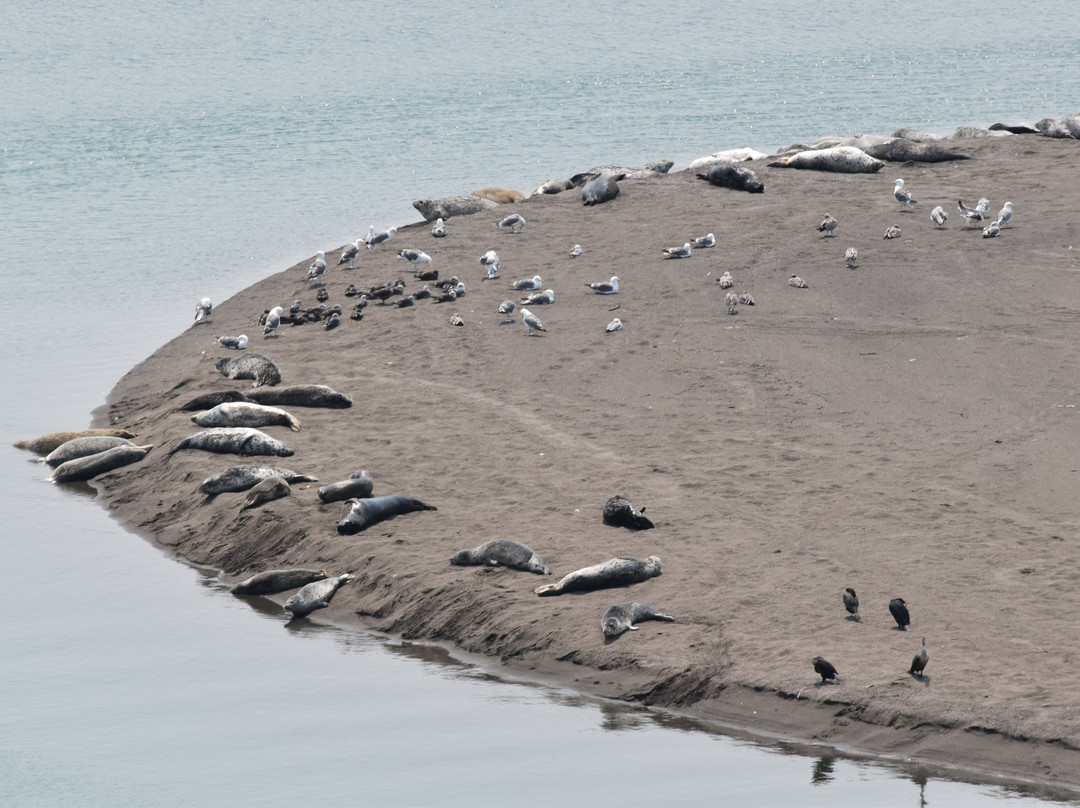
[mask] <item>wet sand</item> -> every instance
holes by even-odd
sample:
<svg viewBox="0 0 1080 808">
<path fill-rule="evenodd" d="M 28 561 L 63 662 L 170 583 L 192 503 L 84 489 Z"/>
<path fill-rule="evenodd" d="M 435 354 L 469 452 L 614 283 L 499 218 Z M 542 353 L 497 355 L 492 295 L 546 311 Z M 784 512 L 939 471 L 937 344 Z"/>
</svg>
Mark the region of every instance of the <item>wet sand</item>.
<svg viewBox="0 0 1080 808">
<path fill-rule="evenodd" d="M 228 581 L 265 569 L 304 565 L 357 575 L 315 619 L 362 626 L 409 639 L 449 644 L 522 675 L 790 738 L 1080 788 L 1080 694 L 1075 687 L 1080 628 L 1080 576 L 1075 561 L 1080 515 L 1080 369 L 1076 141 L 1020 135 L 954 143 L 973 160 L 887 165 L 877 174 L 845 175 L 750 165 L 767 186 L 760 196 L 711 186 L 688 171 L 623 183 L 617 200 L 587 209 L 575 190 L 448 221 L 449 237 L 433 239 L 428 222 L 401 227 L 393 240 L 339 269 L 340 247 L 327 250 L 327 303 L 353 308 L 344 291 L 404 278 L 408 292 L 421 288 L 397 249 L 423 248 L 442 278 L 459 275 L 469 292 L 452 304 L 368 305 L 363 319 L 326 332 L 321 325 L 285 326 L 265 340 L 256 321 L 271 306 L 318 302 L 304 261 L 216 305 L 207 325 L 194 325 L 121 379 L 94 425 L 122 425 L 156 447 L 144 462 L 96 479 L 101 502 L 121 521 L 182 559 L 223 570 Z M 199 428 L 177 407 L 202 392 L 250 389 L 251 381 L 227 381 L 213 366 L 227 351 L 212 337 L 243 333 L 280 367 L 284 385 L 319 382 L 352 396 L 351 410 L 288 407 L 304 429 L 265 428 L 296 451 L 289 458 L 249 458 L 167 449 Z M 363 468 L 374 478 L 374 493 L 418 497 L 439 510 L 398 516 L 351 537 L 336 532 L 341 504 L 320 504 L 315 489 Z M 293 485 L 293 496 L 241 512 L 244 494 L 200 495 L 199 483 L 230 465 L 264 462 L 319 477 L 320 483 Z M 534 587 L 615 556 L 661 557 L 662 575 L 626 588 L 540 599 Z M 496 537 L 522 540 L 543 557 L 555 578 L 504 569 L 450 566 L 452 553 Z M 496 310 L 513 280 L 537 274 L 556 292 L 555 304 L 531 307 L 548 331 L 528 337 L 518 312 L 508 324 Z M 609 604 L 638 600 L 677 617 L 604 642 L 599 619 Z M 1015 217 L 996 240 L 966 226 L 955 203 L 1014 202 Z M 614 493 L 645 507 L 656 529 L 635 532 L 602 524 L 600 507 Z M 728 316 L 718 279 L 726 269 L 757 303 Z M 712 231 L 718 243 L 683 260 L 664 260 L 662 250 Z M 910 630 L 898 631 L 886 606 L 897 595 L 911 606 Z M 839 668 L 841 682 L 822 685 L 810 665 L 819 654 Z M 850 585 L 860 594 L 862 620 L 847 619 L 840 593 Z M 479 259 L 490 248 L 501 258 L 500 279 L 485 282 Z M 921 679 L 906 673 L 924 635 L 931 658 Z M 900 176 L 919 203 L 902 214 L 891 193 Z M 586 285 L 619 275 L 620 293 L 601 297 Z M 518 235 L 494 226 L 509 211 L 528 220 Z M 934 228 L 928 213 L 938 203 L 951 215 L 945 229 Z M 827 211 L 840 222 L 831 238 L 815 230 Z M 859 250 L 858 268 L 844 266 L 850 245 Z M 903 237 L 882 240 L 894 223 Z M 604 332 L 616 315 L 624 330 Z M 788 286 L 797 273 L 810 288 Z"/>
</svg>

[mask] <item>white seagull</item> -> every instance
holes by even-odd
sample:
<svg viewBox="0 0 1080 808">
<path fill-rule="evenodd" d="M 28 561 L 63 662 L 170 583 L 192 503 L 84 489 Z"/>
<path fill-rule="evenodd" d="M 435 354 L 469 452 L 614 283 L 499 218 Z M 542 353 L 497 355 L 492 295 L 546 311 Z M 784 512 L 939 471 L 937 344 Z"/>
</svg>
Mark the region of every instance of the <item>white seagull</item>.
<svg viewBox="0 0 1080 808">
<path fill-rule="evenodd" d="M 858 263 L 858 250 L 854 247 L 848 247 L 845 252 L 845 259 L 846 265 L 850 268 L 856 267 Z"/>
<path fill-rule="evenodd" d="M 540 320 L 527 309 L 523 308 L 522 311 L 523 323 L 528 329 L 527 334 L 531 336 L 537 331 L 546 331 L 546 330 Z"/>
<path fill-rule="evenodd" d="M 196 310 L 194 320 L 196 324 L 204 320 L 204 318 L 209 316 L 212 310 L 213 306 L 210 298 L 204 297 L 198 302 Z"/>
<path fill-rule="evenodd" d="M 667 248 L 663 250 L 663 253 L 666 258 L 678 258 L 678 259 L 691 257 L 691 246 L 690 242 L 686 242 L 682 247 Z"/>
<path fill-rule="evenodd" d="M 833 232 L 838 226 L 838 221 L 828 213 L 826 213 L 824 218 L 820 225 L 816 228 L 819 232 L 823 232 L 827 236 L 832 236 Z M 900 179 L 897 181 L 903 183 Z"/>
<path fill-rule="evenodd" d="M 277 306 L 270 310 L 266 317 L 264 327 L 264 337 L 268 336 L 280 326 L 280 317 L 283 312 L 283 307 Z"/>
<path fill-rule="evenodd" d="M 729 271 L 725 271 L 718 281 L 720 287 L 725 289 L 733 287 L 734 283 L 733 277 Z"/>
<path fill-rule="evenodd" d="M 797 288 L 808 288 L 808 284 L 802 279 L 796 275 L 792 275 L 788 282 L 790 286 Z"/>
<path fill-rule="evenodd" d="M 517 233 L 526 223 L 525 219 L 519 214 L 515 213 L 503 219 L 496 225 L 501 228 L 510 228 L 511 233 Z"/>
<path fill-rule="evenodd" d="M 580 244 L 575 244 L 571 249 L 569 254 L 571 258 L 575 258 L 579 257 L 582 253 L 582 249 Z"/>
<path fill-rule="evenodd" d="M 339 259 L 338 264 L 339 265 L 346 263 L 356 258 L 359 253 L 360 246 L 363 242 L 363 239 L 358 239 L 353 243 L 344 248 Z"/>
<path fill-rule="evenodd" d="M 238 350 L 242 350 L 246 348 L 248 344 L 248 339 L 247 335 L 242 334 L 236 337 L 224 336 L 216 337 L 216 341 L 224 347 L 229 349 Z"/>
<path fill-rule="evenodd" d="M 1011 201 L 1007 201 L 999 212 L 997 220 L 1000 225 L 1006 225 L 1011 220 L 1013 211 Z"/>
<path fill-rule="evenodd" d="M 427 263 L 432 263 L 431 257 L 422 250 L 414 249 L 403 249 L 398 252 L 398 257 L 407 260 L 410 264 Z"/>
<path fill-rule="evenodd" d="M 620 319 L 616 317 L 607 325 L 606 329 L 606 333 L 612 333 L 618 331 L 622 329 L 623 325 Z"/>
<path fill-rule="evenodd" d="M 916 202 L 913 198 L 909 190 L 905 188 L 903 179 L 896 179 L 893 184 L 895 186 L 893 194 L 894 198 L 901 206 L 900 210 L 904 211 L 908 208 L 913 207 Z"/>
<path fill-rule="evenodd" d="M 607 295 L 618 293 L 619 289 L 618 284 L 619 279 L 618 276 L 612 276 L 610 281 L 602 282 L 586 283 L 585 285 L 592 289 L 595 293 Z"/>
<path fill-rule="evenodd" d="M 318 280 L 325 274 L 327 267 L 325 259 L 325 253 L 319 250 L 316 255 L 315 259 L 311 265 L 307 276 L 309 280 Z"/>
<path fill-rule="evenodd" d="M 939 205 L 932 210 L 930 215 L 931 219 L 938 228 L 942 228 L 948 219 L 948 214 L 944 211 L 943 207 Z"/>
<path fill-rule="evenodd" d="M 538 289 L 543 285 L 543 280 L 540 275 L 536 275 L 531 279 L 524 279 L 513 282 L 510 286 L 510 288 L 521 291 L 533 290 Z"/>
<path fill-rule="evenodd" d="M 516 304 L 514 301 L 507 299 L 498 307 L 498 313 L 506 315 L 508 316 L 502 321 L 508 323 L 513 321 L 512 315 L 516 308 Z"/>
<path fill-rule="evenodd" d="M 984 238 L 993 238 L 1000 235 L 1000 221 L 993 221 L 988 226 L 983 229 L 982 234 Z"/>
<path fill-rule="evenodd" d="M 447 234 L 447 230 L 443 220 L 440 216 L 433 226 L 431 232 L 434 237 L 439 238 L 445 237 Z"/>
<path fill-rule="evenodd" d="M 553 303 L 555 298 L 553 290 L 550 288 L 541 292 L 534 292 L 522 300 L 522 304 L 536 305 L 549 304 Z"/>
<path fill-rule="evenodd" d="M 393 238 L 396 234 L 396 228 L 391 227 L 384 231 L 377 233 L 370 234 L 365 246 L 370 250 L 374 245 L 382 244 Z"/>
<path fill-rule="evenodd" d="M 895 239 L 901 237 L 901 231 L 899 227 L 894 225 L 887 228 L 883 236 L 883 240 Z"/>
<path fill-rule="evenodd" d="M 486 276 L 487 279 L 493 279 L 497 277 L 497 273 L 500 267 L 499 257 L 494 250 L 488 250 L 480 259 L 480 263 L 485 267 L 487 275 Z"/>
<path fill-rule="evenodd" d="M 710 248 L 715 246 L 715 238 L 713 233 L 708 233 L 707 235 L 695 238 L 693 241 L 693 246 L 700 248 Z"/>
</svg>

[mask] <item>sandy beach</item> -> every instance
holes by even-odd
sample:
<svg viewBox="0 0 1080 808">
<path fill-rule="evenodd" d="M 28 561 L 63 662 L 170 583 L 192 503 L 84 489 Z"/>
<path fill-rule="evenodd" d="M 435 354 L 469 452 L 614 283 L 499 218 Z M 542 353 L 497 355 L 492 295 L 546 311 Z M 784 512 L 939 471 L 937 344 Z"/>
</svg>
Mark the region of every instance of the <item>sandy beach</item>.
<svg viewBox="0 0 1080 808">
<path fill-rule="evenodd" d="M 1080 694 L 1075 686 L 1080 626 L 1075 550 L 1080 524 L 1080 358 L 1075 349 L 1079 308 L 1078 141 L 1016 135 L 953 142 L 972 159 L 941 163 L 890 163 L 874 174 L 836 174 L 748 164 L 765 184 L 764 195 L 713 187 L 688 171 L 623 182 L 617 200 L 585 208 L 576 189 L 447 221 L 448 237 L 435 240 L 428 222 L 402 226 L 394 239 L 339 268 L 340 245 L 326 245 L 328 302 L 346 311 L 338 328 L 284 325 L 266 339 L 257 319 L 274 305 L 317 304 L 307 259 L 214 306 L 208 324 L 193 325 L 120 380 L 93 425 L 121 425 L 155 448 L 144 461 L 95 479 L 100 501 L 117 519 L 181 559 L 222 570 L 227 583 L 268 568 L 313 567 L 356 576 L 315 619 L 451 646 L 514 674 L 779 736 L 1080 789 Z M 352 409 L 289 408 L 304 429 L 265 428 L 296 451 L 288 458 L 248 458 L 168 449 L 198 429 L 178 407 L 200 393 L 251 388 L 214 370 L 227 351 L 213 337 L 242 334 L 281 368 L 282 384 L 326 384 L 352 397 Z M 316 487 L 368 470 L 375 493 L 421 498 L 439 510 L 402 515 L 350 537 L 336 531 L 341 504 L 320 504 Z M 373 301 L 354 322 L 348 285 L 363 289 L 402 277 L 408 294 L 422 286 L 397 251 L 424 249 L 442 278 L 458 275 L 469 291 L 453 303 L 398 308 Z M 196 491 L 203 479 L 241 462 L 281 466 L 319 478 L 293 487 L 292 496 L 241 512 L 244 493 L 206 497 Z M 532 590 L 577 569 L 623 555 L 661 557 L 662 575 L 626 588 L 540 599 Z M 451 566 L 450 555 L 496 537 L 525 542 L 554 570 L 552 579 L 508 569 Z M 535 335 L 496 312 L 514 280 L 540 274 L 556 302 L 530 307 L 547 329 Z M 609 604 L 641 601 L 676 617 L 605 642 L 599 619 Z M 993 214 L 1009 199 L 1016 214 L 996 239 L 965 223 L 956 206 L 986 196 Z M 644 508 L 656 528 L 636 532 L 602 524 L 600 507 L 615 493 Z M 682 260 L 664 259 L 662 251 L 712 231 L 717 245 Z M 908 601 L 912 625 L 898 631 L 886 605 L 895 596 Z M 837 666 L 841 681 L 822 685 L 810 663 L 819 654 Z M 923 636 L 931 655 L 923 678 L 906 673 Z M 862 620 L 849 620 L 840 599 L 846 586 L 859 592 Z M 901 176 L 918 203 L 900 213 L 891 182 Z M 486 281 L 479 257 L 494 248 L 501 259 L 499 278 Z M 756 305 L 725 311 L 726 291 L 752 294 Z M 619 294 L 596 295 L 585 285 L 619 276 Z M 520 234 L 495 227 L 511 211 L 527 219 Z M 840 223 L 831 237 L 816 230 L 827 212 Z M 951 216 L 943 229 L 929 221 L 936 204 Z M 846 248 L 858 248 L 858 267 L 845 266 Z M 604 328 L 617 315 L 625 327 L 610 335 Z M 890 224 L 902 228 L 900 239 L 882 239 Z M 735 278 L 729 291 L 717 282 L 726 270 Z"/>
</svg>

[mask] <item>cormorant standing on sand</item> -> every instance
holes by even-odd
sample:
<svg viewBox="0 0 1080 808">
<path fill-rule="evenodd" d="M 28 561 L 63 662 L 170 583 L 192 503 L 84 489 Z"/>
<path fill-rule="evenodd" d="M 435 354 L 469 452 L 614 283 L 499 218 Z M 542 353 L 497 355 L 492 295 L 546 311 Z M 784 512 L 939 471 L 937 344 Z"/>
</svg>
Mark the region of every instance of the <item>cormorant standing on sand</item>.
<svg viewBox="0 0 1080 808">
<path fill-rule="evenodd" d="M 891 600 L 889 604 L 889 610 L 901 630 L 905 630 L 910 623 L 910 617 L 906 602 L 901 598 L 898 597 Z"/>
</svg>

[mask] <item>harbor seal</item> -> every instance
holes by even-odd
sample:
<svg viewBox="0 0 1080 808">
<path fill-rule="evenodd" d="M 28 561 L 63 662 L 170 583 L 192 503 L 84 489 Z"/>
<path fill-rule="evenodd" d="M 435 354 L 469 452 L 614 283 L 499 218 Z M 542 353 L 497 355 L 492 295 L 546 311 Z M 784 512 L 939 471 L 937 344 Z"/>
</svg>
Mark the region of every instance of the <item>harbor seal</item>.
<svg viewBox="0 0 1080 808">
<path fill-rule="evenodd" d="M 234 402 L 255 402 L 244 393 L 239 391 L 220 391 L 199 395 L 177 408 L 181 411 L 202 411 L 211 409 L 220 404 Z"/>
<path fill-rule="evenodd" d="M 239 465 L 230 467 L 219 473 L 204 480 L 197 491 L 210 496 L 222 493 L 246 491 L 263 481 L 273 477 L 279 477 L 291 484 L 303 482 L 318 482 L 317 478 L 282 468 L 252 465 Z"/>
<path fill-rule="evenodd" d="M 580 592 L 628 585 L 646 580 L 661 574 L 661 559 L 654 555 L 643 561 L 633 557 L 624 557 L 614 558 L 600 564 L 580 569 L 570 573 L 556 583 L 543 585 L 534 590 L 539 596 L 555 596 L 570 592 Z"/>
<path fill-rule="evenodd" d="M 602 519 L 605 524 L 639 530 L 651 529 L 655 526 L 648 518 L 643 515 L 644 508 L 639 512 L 629 500 L 618 494 L 609 498 L 605 503 L 602 509 Z"/>
<path fill-rule="evenodd" d="M 950 149 L 947 142 L 941 141 L 918 142 L 913 140 L 901 138 L 895 138 L 887 142 L 865 148 L 865 152 L 874 158 L 894 162 L 904 162 L 908 161 L 923 162 L 941 162 L 970 159 L 969 155 Z"/>
<path fill-rule="evenodd" d="M 250 489 L 247 497 L 241 507 L 241 511 L 249 509 L 265 503 L 289 496 L 292 492 L 289 484 L 284 478 L 275 476 L 262 481 Z"/>
<path fill-rule="evenodd" d="M 325 503 L 330 503 L 355 498 L 361 499 L 370 498 L 373 490 L 373 483 L 372 479 L 366 470 L 358 470 L 351 475 L 349 479 L 320 487 L 317 492 L 319 499 Z"/>
<path fill-rule="evenodd" d="M 301 568 L 272 570 L 258 573 L 234 585 L 230 591 L 237 595 L 255 595 L 272 594 L 304 586 L 310 583 L 328 578 L 330 574 L 325 570 L 316 570 Z"/>
<path fill-rule="evenodd" d="M 286 457 L 294 455 L 294 451 L 282 442 L 254 428 L 242 427 L 227 427 L 223 428 L 210 428 L 189 436 L 178 443 L 169 450 L 168 455 L 187 449 L 197 449 L 217 453 L 237 454 L 242 456 L 269 455 Z"/>
<path fill-rule="evenodd" d="M 600 174 L 586 182 L 582 188 L 581 193 L 582 201 L 585 206 L 590 206 L 607 202 L 617 197 L 620 191 L 618 184 L 621 175 Z"/>
<path fill-rule="evenodd" d="M 1080 114 L 1059 119 L 1045 118 L 1035 123 L 1035 129 L 1042 135 L 1055 138 L 1080 138 Z"/>
<path fill-rule="evenodd" d="M 434 200 L 420 199 L 413 202 L 413 207 L 429 222 L 440 218 L 447 219 L 456 216 L 469 215 L 496 207 L 497 203 L 483 197 L 474 195 L 457 195 Z"/>
<path fill-rule="evenodd" d="M 307 584 L 285 602 L 284 609 L 292 614 L 290 619 L 304 617 L 317 610 L 328 607 L 333 596 L 340 587 L 357 579 L 349 573 L 334 577 L 330 577 Z"/>
<path fill-rule="evenodd" d="M 50 478 L 53 482 L 64 483 L 89 480 L 101 474 L 142 460 L 151 449 L 152 445 L 139 446 L 133 445 L 122 445 L 95 454 L 70 460 L 55 468 Z"/>
<path fill-rule="evenodd" d="M 316 407 L 337 409 L 352 408 L 353 402 L 348 396 L 324 385 L 309 384 L 275 388 L 266 388 L 252 391 L 248 396 L 257 403 L 272 406 L 293 406 Z"/>
<path fill-rule="evenodd" d="M 203 427 L 220 427 L 231 426 L 238 427 L 287 426 L 294 432 L 301 430 L 302 426 L 299 420 L 286 411 L 279 408 L 256 403 L 240 402 L 226 402 L 192 416 L 192 421 L 197 425 Z"/>
<path fill-rule="evenodd" d="M 557 194 L 575 187 L 573 183 L 569 180 L 564 180 L 550 179 L 541 184 L 533 193 L 533 195 L 550 195 Z"/>
<path fill-rule="evenodd" d="M 671 160 L 662 160 L 652 162 L 636 167 L 619 166 L 607 164 L 593 167 L 587 171 L 577 174 L 570 178 L 570 182 L 576 187 L 582 186 L 598 176 L 605 175 L 619 180 L 624 179 L 639 179 L 651 177 L 667 173 L 674 164 Z"/>
<path fill-rule="evenodd" d="M 801 151 L 782 156 L 768 164 L 768 166 L 825 171 L 837 173 L 875 173 L 885 165 L 883 161 L 873 157 L 860 149 L 849 146 L 838 146 L 831 148 Z"/>
<path fill-rule="evenodd" d="M 131 439 L 136 437 L 135 433 L 121 429 L 104 428 L 106 429 L 93 429 L 78 431 L 65 431 L 48 433 L 31 440 L 18 440 L 12 444 L 15 448 L 27 450 L 40 455 L 47 455 L 64 443 L 80 437 L 109 436 Z"/>
<path fill-rule="evenodd" d="M 744 191 L 751 193 L 764 193 L 764 185 L 758 178 L 755 172 L 748 168 L 729 163 L 721 163 L 711 166 L 706 173 L 698 173 L 696 177 L 706 180 L 712 185 Z"/>
<path fill-rule="evenodd" d="M 43 461 L 48 465 L 54 468 L 67 461 L 99 453 L 120 445 L 133 445 L 130 439 L 112 436 L 88 436 L 73 439 L 62 444 L 47 455 Z"/>
<path fill-rule="evenodd" d="M 461 550 L 449 559 L 451 564 L 461 566 L 501 566 L 544 575 L 552 574 L 550 570 L 533 550 L 524 544 L 508 539 L 494 539 L 481 544 L 477 548 Z"/>
<path fill-rule="evenodd" d="M 674 622 L 675 617 L 665 614 L 659 613 L 649 605 L 637 602 L 621 602 L 608 607 L 601 620 L 601 628 L 605 637 L 612 639 L 619 636 L 628 630 L 637 630 L 635 623 L 651 620 Z"/>
<path fill-rule="evenodd" d="M 234 358 L 222 358 L 215 363 L 215 368 L 229 379 L 250 379 L 254 380 L 253 388 L 268 385 L 272 386 L 280 383 L 281 379 L 280 371 L 274 362 L 266 356 L 256 353 L 248 353 L 242 356 Z"/>
<path fill-rule="evenodd" d="M 354 498 L 347 500 L 344 505 L 336 528 L 340 534 L 353 535 L 360 532 L 377 523 L 402 514 L 425 510 L 436 510 L 438 509 L 419 500 L 399 495 L 388 495 L 369 499 Z"/>
<path fill-rule="evenodd" d="M 486 187 L 473 191 L 471 195 L 490 200 L 498 204 L 509 204 L 521 202 L 526 198 L 523 192 L 517 190 L 495 187 Z"/>
</svg>

